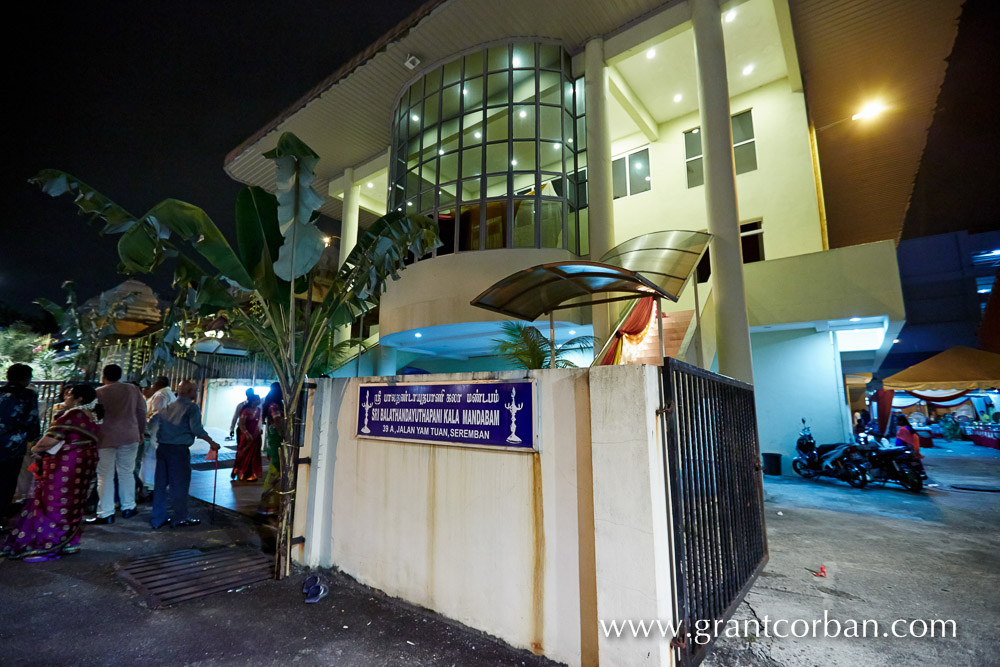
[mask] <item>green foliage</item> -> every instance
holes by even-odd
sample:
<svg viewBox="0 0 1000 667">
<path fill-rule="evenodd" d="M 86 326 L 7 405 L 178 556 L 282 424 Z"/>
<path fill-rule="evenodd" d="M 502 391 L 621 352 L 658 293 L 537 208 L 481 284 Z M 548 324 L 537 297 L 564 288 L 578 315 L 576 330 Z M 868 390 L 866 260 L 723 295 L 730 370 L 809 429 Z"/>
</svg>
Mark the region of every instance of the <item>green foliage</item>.
<svg viewBox="0 0 1000 667">
<path fill-rule="evenodd" d="M 501 322 L 502 337 L 494 340 L 494 353 L 508 361 L 514 367 L 520 369 L 536 369 L 549 368 L 551 361 L 551 342 L 536 327 L 520 322 Z M 594 338 L 589 336 L 581 336 L 572 339 L 560 346 L 556 345 L 555 358 L 555 368 L 566 368 L 577 366 L 567 358 L 569 353 L 581 351 L 594 347 Z"/>
<path fill-rule="evenodd" d="M 16 322 L 7 327 L 0 330 L 0 363 L 4 368 L 13 363 L 26 363 L 31 361 L 34 355 L 34 349 L 40 344 L 39 337 L 28 325 L 22 322 Z"/>
</svg>

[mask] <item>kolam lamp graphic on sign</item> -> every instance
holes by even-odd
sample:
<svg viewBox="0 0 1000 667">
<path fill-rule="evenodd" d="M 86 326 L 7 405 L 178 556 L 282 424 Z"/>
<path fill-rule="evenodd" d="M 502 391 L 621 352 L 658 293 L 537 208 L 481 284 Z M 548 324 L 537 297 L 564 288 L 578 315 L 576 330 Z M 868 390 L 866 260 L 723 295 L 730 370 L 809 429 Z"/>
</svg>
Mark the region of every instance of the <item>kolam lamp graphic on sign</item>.
<svg viewBox="0 0 1000 667">
<path fill-rule="evenodd" d="M 508 443 L 517 444 L 523 442 L 516 434 L 516 418 L 517 412 L 523 408 L 523 403 L 519 404 L 516 401 L 516 388 L 512 388 L 511 393 L 511 402 L 504 407 L 511 413 L 510 435 L 506 439 Z"/>
<path fill-rule="evenodd" d="M 365 391 L 365 402 L 360 405 L 365 409 L 364 424 L 360 431 L 361 433 L 370 434 L 371 432 L 368 426 L 369 412 L 373 405 L 370 399 L 370 391 Z"/>
</svg>

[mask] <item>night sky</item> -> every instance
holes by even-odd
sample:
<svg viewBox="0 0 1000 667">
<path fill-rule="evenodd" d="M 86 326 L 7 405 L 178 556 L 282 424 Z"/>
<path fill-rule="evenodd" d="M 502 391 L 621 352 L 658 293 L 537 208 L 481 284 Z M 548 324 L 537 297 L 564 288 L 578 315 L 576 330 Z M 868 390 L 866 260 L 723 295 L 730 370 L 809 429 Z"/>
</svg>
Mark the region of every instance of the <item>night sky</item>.
<svg viewBox="0 0 1000 667">
<path fill-rule="evenodd" d="M 418 8 L 423 0 L 381 0 L 372 3 L 303 1 L 287 2 L 240 1 L 172 2 L 97 2 L 36 5 L 18 21 L 9 21 L 6 44 L 9 80 L 5 132 L 15 145 L 3 161 L 3 191 L 6 202 L 0 238 L 0 300 L 27 314 L 41 314 L 31 301 L 41 296 L 62 302 L 61 282 L 73 278 L 84 300 L 127 279 L 117 272 L 116 237 L 99 237 L 96 226 L 89 230 L 68 196 L 55 201 L 25 181 L 44 167 L 68 171 L 137 215 L 169 196 L 201 205 L 232 241 L 234 201 L 240 187 L 221 170 L 225 155 L 341 66 Z M 169 298 L 169 271 L 157 276 L 138 276 Z"/>
<path fill-rule="evenodd" d="M 60 168 L 77 176 L 137 215 L 164 198 L 173 197 L 197 204 L 232 238 L 232 209 L 239 187 L 221 169 L 226 154 L 422 4 L 421 0 L 380 0 L 376 2 L 99 2 L 47 5 L 8 23 L 11 33 L 6 41 L 9 80 L 6 131 L 15 144 L 3 162 L 3 190 L 7 202 L 0 239 L 0 300 L 27 314 L 41 314 L 30 302 L 40 296 L 62 302 L 61 282 L 75 279 L 81 298 L 88 298 L 125 280 L 117 271 L 116 237 L 102 238 L 85 224 L 68 198 L 53 200 L 25 181 L 44 167 Z M 903 237 L 959 229 L 996 229 L 1000 192 L 996 162 L 999 146 L 995 95 L 1000 86 L 995 58 L 1000 12 L 991 0 L 968 0 Z M 158 276 L 139 276 L 166 297 L 170 297 L 167 271 Z"/>
</svg>

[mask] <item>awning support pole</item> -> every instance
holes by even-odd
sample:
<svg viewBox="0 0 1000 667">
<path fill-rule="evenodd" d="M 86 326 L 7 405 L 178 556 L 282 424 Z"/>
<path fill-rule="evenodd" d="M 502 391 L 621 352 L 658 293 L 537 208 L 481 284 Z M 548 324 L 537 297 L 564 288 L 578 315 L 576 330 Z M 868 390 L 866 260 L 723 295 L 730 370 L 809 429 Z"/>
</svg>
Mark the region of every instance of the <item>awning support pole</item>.
<svg viewBox="0 0 1000 667">
<path fill-rule="evenodd" d="M 666 360 L 666 350 L 664 338 L 661 305 L 661 298 L 656 296 L 655 303 L 656 310 L 655 317 L 657 318 L 658 330 L 658 334 L 661 351 L 661 360 Z M 661 361 L 660 365 L 664 365 L 665 361 Z"/>
<path fill-rule="evenodd" d="M 549 316 L 550 324 L 550 369 L 554 369 L 555 367 L 556 349 L 555 336 L 554 311 L 550 311 L 550 318 Z"/>
</svg>

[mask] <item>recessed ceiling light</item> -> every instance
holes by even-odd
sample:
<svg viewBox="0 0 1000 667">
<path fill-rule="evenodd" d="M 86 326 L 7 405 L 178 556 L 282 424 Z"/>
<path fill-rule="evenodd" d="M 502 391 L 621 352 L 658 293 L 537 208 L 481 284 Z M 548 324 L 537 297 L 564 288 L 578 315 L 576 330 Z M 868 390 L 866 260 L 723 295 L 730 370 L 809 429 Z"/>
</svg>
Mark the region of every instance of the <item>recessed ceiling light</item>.
<svg viewBox="0 0 1000 667">
<path fill-rule="evenodd" d="M 553 147 L 557 150 L 561 148 L 561 144 L 559 143 L 555 143 Z"/>
<path fill-rule="evenodd" d="M 567 333 L 570 335 L 575 335 L 576 333 L 576 331 L 575 330 L 571 330 Z"/>
<path fill-rule="evenodd" d="M 636 170 L 642 170 L 642 169 L 643 166 L 641 162 L 635 162 L 634 165 Z"/>
<path fill-rule="evenodd" d="M 519 112 L 519 117 L 522 118 L 526 118 L 527 114 L 526 111 L 523 110 Z"/>
<path fill-rule="evenodd" d="M 462 93 L 463 95 L 467 95 L 467 88 L 463 88 Z"/>
<path fill-rule="evenodd" d="M 372 188 L 374 187 L 374 183 L 370 181 L 366 183 L 366 185 L 368 188 Z"/>
<path fill-rule="evenodd" d="M 900 339 L 896 338 L 898 339 L 894 339 L 893 342 L 895 344 L 900 343 Z"/>
<path fill-rule="evenodd" d="M 743 68 L 742 72 L 744 76 L 747 76 L 751 74 L 754 70 L 754 64 L 748 64 Z"/>
<path fill-rule="evenodd" d="M 853 317 L 848 321 L 853 322 L 858 322 L 862 319 L 859 317 Z"/>
<path fill-rule="evenodd" d="M 423 335 L 419 332 L 417 332 L 413 335 L 417 338 L 421 338 L 422 336 Z"/>
<path fill-rule="evenodd" d="M 512 60 L 512 63 L 514 67 L 519 67 L 521 63 L 520 58 L 515 56 Z"/>
<path fill-rule="evenodd" d="M 481 139 L 482 135 L 481 132 L 477 131 L 474 133 L 474 137 L 477 139 Z"/>
<path fill-rule="evenodd" d="M 439 149 L 438 153 L 439 155 L 443 155 L 444 154 L 444 150 L 443 149 Z"/>
<path fill-rule="evenodd" d="M 734 9 L 729 11 L 724 15 L 724 19 L 726 23 L 731 23 L 735 19 L 737 15 L 737 11 Z"/>
<path fill-rule="evenodd" d="M 419 116 L 415 114 L 411 115 L 411 120 L 415 122 L 418 122 L 419 120 Z"/>
<path fill-rule="evenodd" d="M 674 95 L 673 100 L 676 103 L 681 102 L 683 98 L 682 94 L 678 93 Z"/>
<path fill-rule="evenodd" d="M 692 134 L 697 134 L 700 132 L 700 128 L 695 128 L 692 130 Z"/>
<path fill-rule="evenodd" d="M 572 144 L 573 142 L 573 138 L 569 138 L 567 141 L 567 143 Z"/>
<path fill-rule="evenodd" d="M 852 116 L 852 120 L 867 119 L 873 118 L 887 109 L 885 105 L 878 101 L 867 103 L 858 113 L 857 113 Z"/>
<path fill-rule="evenodd" d="M 652 59 L 656 56 L 656 52 L 654 48 L 651 48 L 646 51 L 646 58 L 648 59 Z"/>
<path fill-rule="evenodd" d="M 413 206 L 413 202 L 411 201 L 412 202 L 407 202 L 407 206 L 413 207 L 411 206 Z"/>
<path fill-rule="evenodd" d="M 511 165 L 514 166 L 518 165 L 517 164 L 517 160 L 516 159 L 512 159 L 511 161 Z"/>
<path fill-rule="evenodd" d="M 651 177 L 650 176 L 646 176 L 645 179 L 646 182 L 651 181 Z"/>
</svg>

